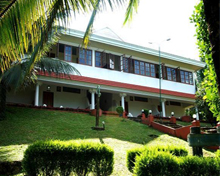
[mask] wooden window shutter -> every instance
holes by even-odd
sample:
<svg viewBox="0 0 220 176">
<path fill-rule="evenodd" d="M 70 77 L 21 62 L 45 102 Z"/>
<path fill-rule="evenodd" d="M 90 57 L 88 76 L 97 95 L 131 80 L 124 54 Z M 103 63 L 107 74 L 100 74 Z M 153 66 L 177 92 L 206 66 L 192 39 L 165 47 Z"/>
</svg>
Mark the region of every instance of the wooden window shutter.
<svg viewBox="0 0 220 176">
<path fill-rule="evenodd" d="M 166 67 L 164 63 L 162 63 L 162 77 L 163 79 L 167 79 L 166 71 Z"/>
<path fill-rule="evenodd" d="M 155 70 L 156 78 L 159 78 L 159 73 L 160 69 L 159 71 L 160 67 L 160 66 L 155 64 Z M 152 64 L 151 63 L 151 65 L 152 65 Z"/>
<path fill-rule="evenodd" d="M 130 73 L 134 73 L 134 60 L 132 58 L 128 58 L 129 60 L 129 71 Z"/>
<path fill-rule="evenodd" d="M 181 82 L 180 71 L 180 67 L 177 67 L 176 69 L 176 73 L 177 77 L 176 80 L 177 82 Z"/>
<path fill-rule="evenodd" d="M 104 52 L 102 52 L 102 64 L 101 62 L 102 68 L 107 68 L 107 60 L 106 53 Z"/>
</svg>

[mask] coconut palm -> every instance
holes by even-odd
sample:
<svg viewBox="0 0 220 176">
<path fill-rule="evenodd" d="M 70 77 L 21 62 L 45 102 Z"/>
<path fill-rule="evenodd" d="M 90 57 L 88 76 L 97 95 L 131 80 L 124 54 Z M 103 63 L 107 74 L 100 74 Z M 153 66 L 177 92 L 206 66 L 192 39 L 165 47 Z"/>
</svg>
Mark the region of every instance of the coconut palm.
<svg viewBox="0 0 220 176">
<path fill-rule="evenodd" d="M 0 107 L 1 117 L 5 117 L 6 87 L 12 87 L 17 88 L 26 83 L 24 80 L 34 80 L 34 71 L 36 66 L 43 68 L 48 71 L 60 71 L 64 73 L 68 67 L 63 62 L 61 65 L 66 67 L 58 67 L 59 69 L 55 69 L 55 65 L 51 65 L 51 61 L 54 64 L 60 62 L 57 60 L 53 60 L 41 59 L 49 49 L 48 45 L 48 41 L 54 38 L 57 34 L 57 24 L 61 23 L 65 26 L 72 13 L 84 13 L 93 10 L 93 12 L 84 37 L 83 44 L 87 46 L 89 37 L 91 33 L 94 20 L 97 12 L 104 9 L 107 3 L 113 9 L 113 4 L 120 5 L 124 4 L 125 0 L 103 0 L 2 0 L 0 3 L 0 97 L 1 103 Z M 134 7 L 136 8 L 139 0 L 130 0 L 126 14 L 125 23 L 131 17 Z M 49 63 L 51 67 L 47 67 L 45 62 Z M 30 57 L 26 57 L 27 53 Z M 54 41 L 50 42 L 54 44 Z"/>
<path fill-rule="evenodd" d="M 67 24 L 69 18 L 72 14 L 77 13 L 84 13 L 93 10 L 93 12 L 85 34 L 84 40 L 83 44 L 88 45 L 88 38 L 91 33 L 92 29 L 92 25 L 96 15 L 98 11 L 103 10 L 107 4 L 113 9 L 114 5 L 120 6 L 126 2 L 126 0 L 58 0 L 4 0 L 0 2 L 0 67 L 3 72 L 8 69 L 12 65 L 9 63 L 16 61 L 20 61 L 26 52 L 27 52 L 30 45 L 32 46 L 32 54 L 30 58 L 29 71 L 34 63 L 41 59 L 42 53 L 41 54 L 42 47 L 48 39 L 52 32 L 54 28 L 58 23 Z M 126 15 L 125 22 L 131 17 L 134 7 L 136 8 L 139 0 L 130 0 L 127 11 Z"/>
<path fill-rule="evenodd" d="M 24 58 L 23 57 L 22 62 L 13 63 L 13 65 L 6 71 L 4 73 L 0 82 L 0 120 L 4 119 L 5 117 L 6 105 L 6 100 L 7 90 L 9 89 L 15 91 L 16 91 L 20 89 L 24 89 L 32 84 L 35 79 L 38 72 L 39 71 L 50 74 L 53 73 L 57 74 L 57 76 L 69 75 L 74 73 L 80 75 L 79 71 L 77 70 L 72 66 L 68 63 L 64 61 L 62 61 L 56 58 L 50 58 L 44 57 L 39 61 L 35 62 L 34 66 L 29 75 L 26 74 L 26 70 L 29 65 L 29 58 Z"/>
</svg>

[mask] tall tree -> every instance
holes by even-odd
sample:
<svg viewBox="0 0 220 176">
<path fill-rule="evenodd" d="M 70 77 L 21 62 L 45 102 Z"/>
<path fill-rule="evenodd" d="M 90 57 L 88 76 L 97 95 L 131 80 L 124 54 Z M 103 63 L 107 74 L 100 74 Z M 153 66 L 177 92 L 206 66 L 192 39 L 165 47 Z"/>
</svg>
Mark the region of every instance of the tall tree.
<svg viewBox="0 0 220 176">
<path fill-rule="evenodd" d="M 32 45 L 32 55 L 30 59 L 30 66 L 28 71 L 30 71 L 34 64 L 36 62 L 41 59 L 42 54 L 41 50 L 51 33 L 55 27 L 57 23 L 67 24 L 68 20 L 72 13 L 84 13 L 93 10 L 93 12 L 84 37 L 84 44 L 87 45 L 89 36 L 92 31 L 92 26 L 96 15 L 98 11 L 104 10 L 107 4 L 113 9 L 116 5 L 119 6 L 123 4 L 128 1 L 124 0 L 79 0 L 6 0 L 4 1 L 0 1 L 0 40 L 1 38 L 0 47 L 0 67 L 2 72 L 10 68 L 11 62 L 16 61 L 21 61 L 22 58 L 27 51 L 30 45 Z M 129 0 L 128 10 L 126 14 L 125 22 L 132 17 L 133 12 L 137 7 L 139 0 Z"/>
<path fill-rule="evenodd" d="M 208 105 L 210 110 L 213 114 L 213 116 L 220 120 L 220 100 L 218 90 L 217 78 L 214 65 L 214 60 L 213 56 L 216 57 L 216 53 L 217 46 L 213 46 L 210 41 L 210 25 L 206 22 L 205 17 L 205 11 L 204 6 L 205 8 L 203 1 L 201 0 L 197 6 L 195 6 L 195 10 L 192 16 L 191 21 L 191 22 L 195 23 L 196 29 L 197 44 L 199 49 L 199 55 L 202 61 L 206 62 L 206 67 L 202 70 L 198 72 L 198 80 L 197 87 L 198 85 L 197 98 L 197 102 L 201 102 L 200 103 L 198 104 L 203 105 L 203 109 L 205 112 L 206 107 L 204 106 Z M 207 114 L 208 116 L 208 110 L 207 112 L 206 116 Z M 202 101 L 203 101 L 205 102 L 203 104 Z M 214 21 L 213 17 L 212 20 Z"/>
</svg>

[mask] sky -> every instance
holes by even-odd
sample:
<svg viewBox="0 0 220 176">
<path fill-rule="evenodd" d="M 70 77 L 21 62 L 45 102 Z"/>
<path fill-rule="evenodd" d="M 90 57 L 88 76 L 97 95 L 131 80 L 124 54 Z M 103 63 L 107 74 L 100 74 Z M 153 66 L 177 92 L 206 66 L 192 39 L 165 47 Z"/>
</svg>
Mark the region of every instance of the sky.
<svg viewBox="0 0 220 176">
<path fill-rule="evenodd" d="M 103 28 L 108 27 L 118 35 L 122 39 L 126 42 L 158 50 L 158 45 L 160 45 L 161 51 L 185 57 L 187 58 L 199 60 L 198 51 L 196 44 L 195 30 L 194 24 L 190 23 L 189 17 L 193 14 L 194 7 L 200 0 L 140 0 L 138 9 L 138 13 L 134 15 L 132 21 L 124 26 L 123 27 L 123 23 L 125 16 L 126 7 L 120 7 L 116 8 L 113 12 L 110 10 L 106 10 L 98 13 L 93 26 L 95 31 Z M 70 23 L 70 28 L 85 31 L 90 17 L 91 13 L 89 14 L 84 14 L 76 15 L 74 19 Z M 169 38 L 171 38 L 170 42 L 164 41 Z M 153 42 L 153 44 L 149 44 L 149 42 Z"/>
</svg>

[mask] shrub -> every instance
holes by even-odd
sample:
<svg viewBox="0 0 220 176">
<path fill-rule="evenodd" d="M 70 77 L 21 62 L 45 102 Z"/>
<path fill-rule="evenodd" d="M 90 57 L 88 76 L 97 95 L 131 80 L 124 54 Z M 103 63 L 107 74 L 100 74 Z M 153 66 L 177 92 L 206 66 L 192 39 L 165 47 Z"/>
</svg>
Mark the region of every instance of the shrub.
<svg viewBox="0 0 220 176">
<path fill-rule="evenodd" d="M 145 114 L 145 117 L 148 117 L 149 111 L 148 109 L 143 109 L 143 113 Z"/>
<path fill-rule="evenodd" d="M 124 110 L 122 106 L 118 106 L 116 109 L 116 111 L 118 114 L 122 114 Z"/>
<path fill-rule="evenodd" d="M 217 155 L 215 156 L 220 158 L 220 149 L 218 149 L 215 154 Z"/>
<path fill-rule="evenodd" d="M 77 175 L 88 175 L 88 173 L 93 172 L 94 175 L 110 175 L 113 170 L 114 158 L 113 160 L 114 152 L 110 147 L 105 145 L 85 142 L 76 143 L 70 142 L 72 143 L 57 141 L 47 141 L 43 142 L 37 142 L 29 146 L 25 152 L 24 157 L 22 164 L 25 171 L 27 175 L 37 175 L 41 174 L 49 176 L 57 173 L 64 176 L 68 176 L 73 172 Z"/>
<path fill-rule="evenodd" d="M 127 151 L 127 156 L 126 163 L 127 161 L 127 166 L 130 172 L 133 172 L 133 169 L 135 165 L 136 156 L 140 156 L 143 152 L 154 153 L 158 152 L 159 151 L 168 152 L 172 154 L 172 155 L 179 156 L 187 156 L 188 154 L 188 150 L 181 146 L 177 146 L 179 147 L 169 145 L 167 146 L 150 147 L 144 146 L 146 147 L 136 148 L 132 149 Z"/>
<path fill-rule="evenodd" d="M 179 168 L 178 162 L 176 158 L 172 155 L 169 153 L 164 152 L 160 152 L 152 153 L 145 152 L 138 156 L 136 157 L 136 161 L 134 169 L 134 173 L 139 176 L 154 176 L 169 175 L 174 176 L 178 172 Z"/>
<path fill-rule="evenodd" d="M 219 168 L 219 160 L 216 160 L 216 158 L 206 157 L 188 156 L 186 157 L 181 157 L 179 160 L 180 166 L 179 175 L 184 176 L 189 176 L 187 175 L 194 176 L 215 176 L 219 176 L 220 171 Z"/>
</svg>

